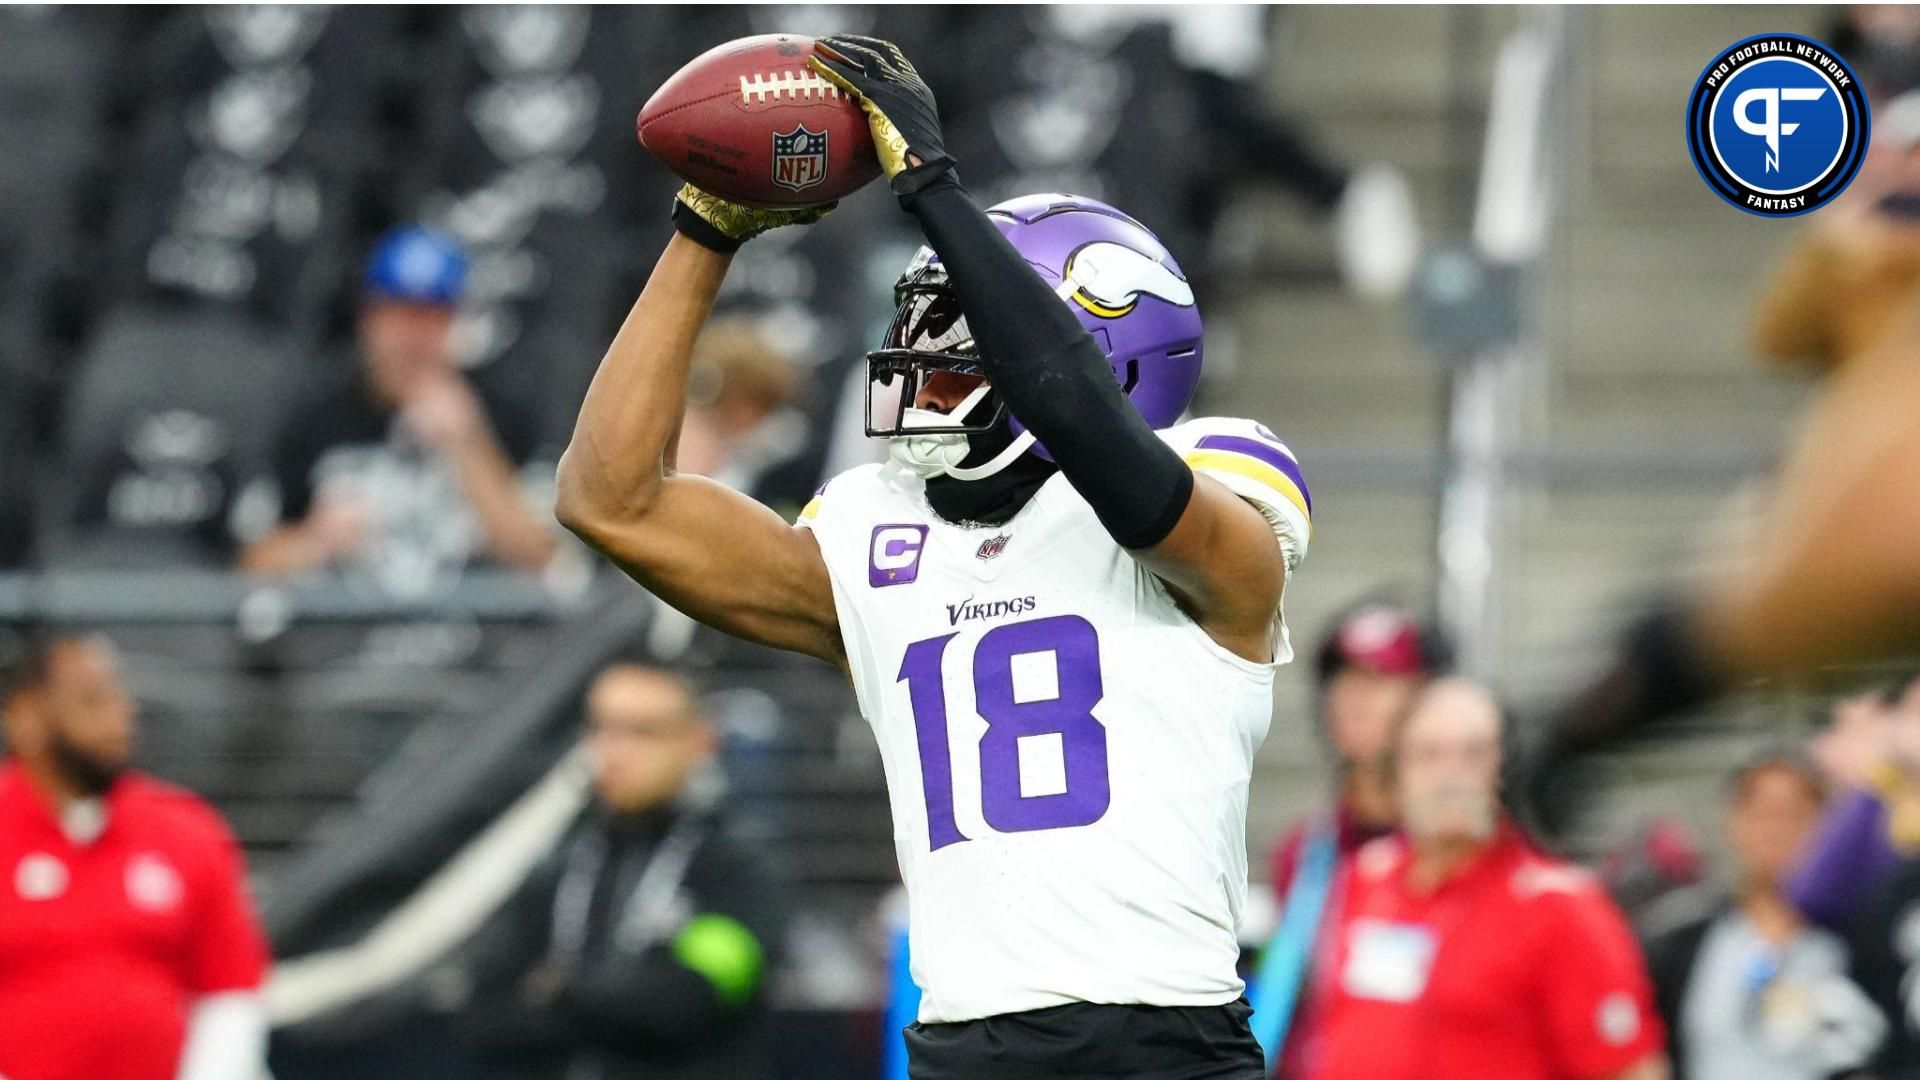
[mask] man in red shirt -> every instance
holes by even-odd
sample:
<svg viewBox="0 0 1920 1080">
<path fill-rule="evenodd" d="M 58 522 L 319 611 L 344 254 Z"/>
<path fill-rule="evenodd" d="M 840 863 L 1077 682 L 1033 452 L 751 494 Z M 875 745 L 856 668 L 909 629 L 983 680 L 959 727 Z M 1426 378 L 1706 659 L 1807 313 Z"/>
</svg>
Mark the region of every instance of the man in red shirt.
<svg viewBox="0 0 1920 1080">
<path fill-rule="evenodd" d="M 135 711 L 121 683 L 113 650 L 102 638 L 64 637 L 31 646 L 4 686 L 4 733 L 9 756 L 0 766 L 0 1076 L 8 1080 L 256 1080 L 263 1063 L 267 1016 L 259 994 L 268 961 L 265 940 L 246 891 L 241 855 L 221 820 L 197 797 L 129 770 Z"/>
<path fill-rule="evenodd" d="M 1498 799 L 1503 719 L 1490 694 L 1463 679 L 1442 679 L 1422 691 L 1396 733 L 1394 771 L 1403 832 L 1368 844 L 1355 858 L 1338 927 L 1334 988 L 1326 1003 L 1319 1075 L 1347 1080 L 1659 1080 L 1668 1074 L 1645 965 L 1625 920 L 1588 872 L 1540 853 L 1502 813 Z"/>
</svg>

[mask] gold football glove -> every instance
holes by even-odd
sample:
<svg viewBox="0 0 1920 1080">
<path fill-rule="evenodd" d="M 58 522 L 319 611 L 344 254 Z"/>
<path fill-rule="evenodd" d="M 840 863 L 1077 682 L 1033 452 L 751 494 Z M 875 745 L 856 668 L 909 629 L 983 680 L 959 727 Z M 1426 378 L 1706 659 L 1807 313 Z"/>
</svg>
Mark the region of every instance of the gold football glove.
<svg viewBox="0 0 1920 1080">
<path fill-rule="evenodd" d="M 703 246 L 725 253 L 736 251 L 745 242 L 773 228 L 811 223 L 825 216 L 836 204 L 794 209 L 762 209 L 731 202 L 688 183 L 677 194 L 672 216 L 675 228 Z"/>
</svg>

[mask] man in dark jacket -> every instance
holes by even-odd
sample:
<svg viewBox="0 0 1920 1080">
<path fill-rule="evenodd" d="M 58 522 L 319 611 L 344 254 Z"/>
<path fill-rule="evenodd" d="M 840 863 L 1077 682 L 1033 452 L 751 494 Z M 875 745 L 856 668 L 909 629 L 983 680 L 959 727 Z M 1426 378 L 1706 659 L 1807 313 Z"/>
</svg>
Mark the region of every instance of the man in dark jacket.
<svg viewBox="0 0 1920 1080">
<path fill-rule="evenodd" d="M 761 859 L 725 833 L 711 762 L 717 738 L 687 681 L 663 671 L 621 663 L 602 672 L 589 691 L 587 744 L 598 801 L 578 830 L 523 887 L 490 927 L 463 972 L 475 995 L 458 1024 L 470 1042 L 512 1076 L 589 1080 L 733 1080 L 766 1076 L 761 1037 L 767 976 L 779 951 L 783 912 Z"/>
<path fill-rule="evenodd" d="M 1847 949 L 1840 936 L 1807 922 L 1785 892 L 1786 879 L 1816 824 L 1825 798 L 1824 780 L 1811 763 L 1791 754 L 1769 753 L 1741 767 L 1729 780 L 1725 817 L 1726 840 L 1739 876 L 1735 895 L 1698 918 L 1657 935 L 1647 948 L 1658 1008 L 1668 1029 L 1675 1077 L 1684 1080 L 1815 1080 L 1860 1064 L 1885 1029 L 1865 996 L 1847 980 Z"/>
</svg>

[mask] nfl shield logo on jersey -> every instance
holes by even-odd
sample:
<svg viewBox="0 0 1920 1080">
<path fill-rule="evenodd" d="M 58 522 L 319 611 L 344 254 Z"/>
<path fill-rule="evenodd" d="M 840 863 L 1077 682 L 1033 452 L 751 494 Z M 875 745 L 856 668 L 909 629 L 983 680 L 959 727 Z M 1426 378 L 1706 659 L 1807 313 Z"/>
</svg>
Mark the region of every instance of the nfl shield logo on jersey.
<svg viewBox="0 0 1920 1080">
<path fill-rule="evenodd" d="M 824 180 L 827 170 L 828 136 L 825 131 L 813 132 L 798 124 L 790 133 L 773 135 L 772 178 L 775 184 L 797 192 L 819 184 Z"/>
<path fill-rule="evenodd" d="M 991 560 L 1003 551 L 1009 539 L 1007 534 L 999 534 L 984 540 L 980 545 L 976 553 L 976 557 L 981 560 Z"/>
</svg>

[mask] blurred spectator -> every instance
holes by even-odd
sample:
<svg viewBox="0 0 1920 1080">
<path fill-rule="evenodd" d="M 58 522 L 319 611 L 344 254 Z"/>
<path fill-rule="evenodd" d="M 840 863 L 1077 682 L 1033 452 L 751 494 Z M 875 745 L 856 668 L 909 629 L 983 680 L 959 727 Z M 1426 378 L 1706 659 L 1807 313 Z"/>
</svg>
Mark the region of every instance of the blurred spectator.
<svg viewBox="0 0 1920 1080">
<path fill-rule="evenodd" d="M 1665 597 L 1626 630 L 1601 675 L 1556 709 L 1527 757 L 1524 791 L 1543 831 L 1559 832 L 1571 821 L 1586 790 L 1578 781 L 1578 760 L 1657 723 L 1679 716 L 1750 680 L 1806 678 L 1834 665 L 1897 659 L 1920 649 L 1920 424 L 1920 274 L 1920 112 L 1905 118 L 1907 149 L 1874 190 L 1823 215 L 1800 235 L 1758 298 L 1753 318 L 1755 345 L 1766 360 L 1823 375 L 1825 382 L 1772 479 L 1766 502 L 1792 512 L 1761 516 L 1717 558 L 1733 568 L 1698 588 Z"/>
<path fill-rule="evenodd" d="M 781 950 L 785 915 L 761 858 L 726 834 L 711 762 L 718 738 L 692 688 L 678 675 L 624 663 L 604 670 L 587 694 L 587 738 L 598 805 L 585 827 L 548 865 L 535 873 L 487 930 L 458 980 L 474 991 L 459 1023 L 486 1054 L 514 1062 L 514 1076 L 729 1080 L 767 1075 L 761 1040 L 768 974 Z"/>
<path fill-rule="evenodd" d="M 1893 1077 L 1920 1077 L 1920 997 L 1914 993 L 1914 972 L 1920 969 L 1920 803 L 1920 678 L 1882 692 L 1857 696 L 1836 709 L 1833 726 L 1816 741 L 1816 751 L 1835 783 L 1846 789 L 1822 820 L 1817 834 L 1787 890 L 1807 918 L 1848 935 L 1851 977 L 1887 1020 L 1887 1037 L 1869 1065 L 1870 1074 Z"/>
<path fill-rule="evenodd" d="M 718 479 L 737 490 L 764 497 L 758 486 L 761 475 L 798 452 L 807 432 L 804 420 L 788 409 L 798 394 L 798 380 L 792 361 L 759 326 L 758 321 L 743 315 L 714 319 L 702 333 L 695 350 L 688 404 L 678 444 L 677 469 Z"/>
<path fill-rule="evenodd" d="M 1624 919 L 1589 873 L 1541 854 L 1504 814 L 1498 797 L 1505 718 L 1490 694 L 1468 681 L 1448 677 L 1423 689 L 1395 732 L 1393 768 L 1404 833 L 1373 841 L 1356 855 L 1338 928 L 1337 984 L 1326 1002 L 1321 1054 L 1307 1075 L 1340 1080 L 1423 1080 L 1659 1078 L 1665 1075 L 1661 1030 L 1642 958 Z"/>
<path fill-rule="evenodd" d="M 0 1040 L 0 1074 L 16 1080 L 256 1080 L 263 1065 L 267 1016 L 259 994 L 268 960 L 266 944 L 246 888 L 240 854 L 223 821 L 197 797 L 129 770 L 136 720 L 111 647 L 99 637 L 62 637 L 30 644 L 5 685 L 4 728 L 9 757 L 0 767 Z"/>
<path fill-rule="evenodd" d="M 239 563 L 250 572 L 295 573 L 355 561 L 396 592 L 418 592 L 441 572 L 460 569 L 473 556 L 487 557 L 531 573 L 545 569 L 557 551 L 557 540 L 515 476 L 532 452 L 532 425 L 507 403 L 484 403 L 453 364 L 451 337 L 455 308 L 465 286 L 466 260 L 458 246 L 440 234 L 412 226 L 390 232 L 378 243 L 366 268 L 360 324 L 359 379 L 336 381 L 296 410 L 275 459 L 280 524 L 245 548 Z"/>
<path fill-rule="evenodd" d="M 1316 660 L 1320 732 L 1335 760 L 1337 786 L 1333 805 L 1311 813 L 1287 832 L 1273 851 L 1272 886 L 1282 910 L 1302 912 L 1281 922 L 1261 966 L 1262 981 L 1291 980 L 1289 991 L 1268 984 L 1257 991 L 1256 1012 L 1263 1006 L 1271 1013 L 1286 1008 L 1278 992 L 1295 1002 L 1282 1052 L 1278 1056 L 1281 1075 L 1300 1075 L 1314 1055 L 1319 1036 L 1314 1003 L 1331 991 L 1331 970 L 1315 961 L 1333 944 L 1327 930 L 1338 922 L 1338 885 L 1347 875 L 1351 856 L 1363 845 L 1392 831 L 1397 820 L 1389 751 L 1394 726 L 1426 680 L 1445 663 L 1442 644 L 1408 612 L 1386 604 L 1366 603 L 1346 613 L 1320 643 Z"/>
<path fill-rule="evenodd" d="M 1728 785 L 1724 834 L 1737 874 L 1735 894 L 1715 910 L 1656 938 L 1648 948 L 1658 1007 L 1670 1034 L 1675 1076 L 1701 1080 L 1814 1080 L 1861 1063 L 1881 1038 L 1885 1025 L 1863 994 L 1847 978 L 1847 949 L 1838 934 L 1807 924 L 1784 891 L 1796 855 L 1811 835 L 1826 797 L 1824 780 L 1811 763 L 1792 756 L 1771 753 L 1735 771 Z"/>
<path fill-rule="evenodd" d="M 1705 857 L 1690 827 L 1675 815 L 1658 815 L 1606 851 L 1596 869 L 1610 896 L 1619 904 L 1643 938 L 1654 936 L 1700 915 L 1706 874 Z M 1704 898 L 1704 903 L 1713 904 L 1718 897 Z"/>
</svg>

